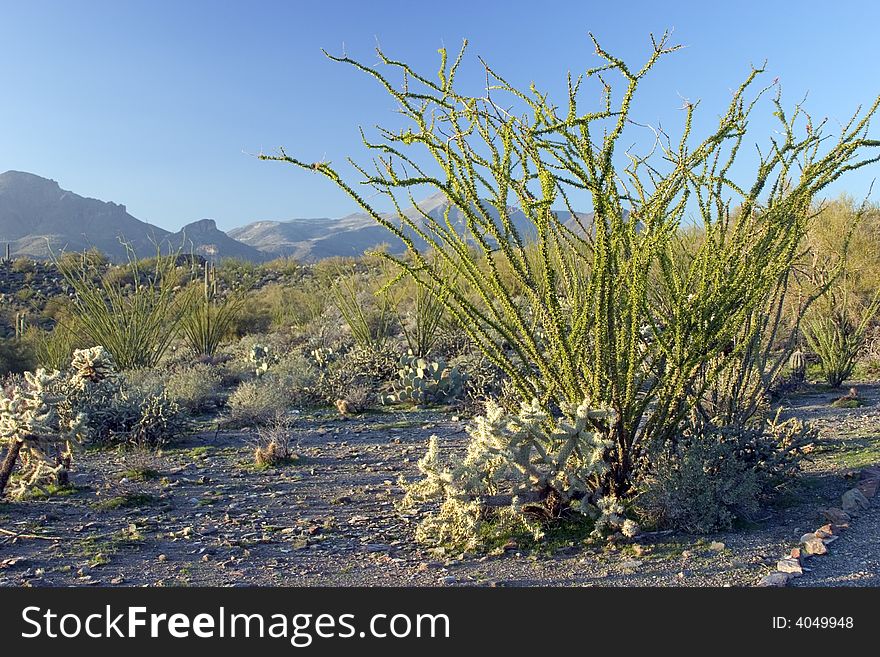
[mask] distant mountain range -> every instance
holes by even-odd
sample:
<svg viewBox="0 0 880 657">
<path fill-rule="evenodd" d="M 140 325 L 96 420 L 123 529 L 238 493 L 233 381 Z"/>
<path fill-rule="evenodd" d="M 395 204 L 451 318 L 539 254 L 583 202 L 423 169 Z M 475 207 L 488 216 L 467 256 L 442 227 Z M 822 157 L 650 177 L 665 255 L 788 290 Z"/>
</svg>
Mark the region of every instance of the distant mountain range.
<svg viewBox="0 0 880 657">
<path fill-rule="evenodd" d="M 116 262 L 127 259 L 126 242 L 140 258 L 155 254 L 157 249 L 192 252 L 212 258 L 238 258 L 257 262 L 287 255 L 305 263 L 333 256 L 360 256 L 367 250 L 386 244 L 392 253 L 404 251 L 403 243 L 366 214 L 356 213 L 340 218 L 295 219 L 284 221 L 257 221 L 223 233 L 210 218 L 196 221 L 173 233 L 139 220 L 127 212 L 124 205 L 83 197 L 60 188 L 57 182 L 29 173 L 9 171 L 0 175 L 0 253 L 8 242 L 14 255 L 44 259 L 61 252 L 96 248 Z M 421 211 L 441 221 L 448 204 L 440 193 L 417 204 Z M 515 209 L 510 215 L 515 226 L 527 238 L 535 229 L 524 213 Z M 464 231 L 464 218 L 457 209 L 450 213 L 450 220 Z M 410 208 L 405 214 L 419 221 L 421 216 L 416 208 Z M 584 224 L 590 221 L 590 214 L 578 215 Z M 575 224 L 569 213 L 563 213 L 567 224 Z"/>
</svg>

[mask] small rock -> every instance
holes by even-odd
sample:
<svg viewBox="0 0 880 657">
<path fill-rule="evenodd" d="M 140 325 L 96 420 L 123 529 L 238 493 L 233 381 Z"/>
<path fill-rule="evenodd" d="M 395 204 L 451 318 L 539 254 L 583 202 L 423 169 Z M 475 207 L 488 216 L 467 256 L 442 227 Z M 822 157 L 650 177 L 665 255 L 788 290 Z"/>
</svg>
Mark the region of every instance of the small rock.
<svg viewBox="0 0 880 657">
<path fill-rule="evenodd" d="M 709 549 L 716 552 L 720 552 L 726 549 L 725 543 L 719 541 L 715 541 L 709 544 Z"/>
<path fill-rule="evenodd" d="M 825 555 L 828 551 L 826 545 L 823 539 L 814 534 L 805 534 L 800 541 L 803 546 L 805 552 L 809 555 Z"/>
<path fill-rule="evenodd" d="M 418 567 L 418 571 L 423 572 L 432 569 L 437 569 L 442 568 L 442 563 L 437 561 L 430 561 L 426 562 L 421 562 Z"/>
<path fill-rule="evenodd" d="M 786 586 L 790 578 L 790 574 L 783 572 L 773 572 L 760 579 L 756 586 L 760 587 L 782 587 Z"/>
<path fill-rule="evenodd" d="M 833 525 L 827 524 L 819 528 L 814 532 L 816 536 L 823 539 L 828 538 L 834 535 Z"/>
<path fill-rule="evenodd" d="M 457 580 L 456 577 L 452 576 L 444 576 L 441 581 L 445 585 L 450 585 L 455 584 Z"/>
<path fill-rule="evenodd" d="M 162 554 L 158 555 L 158 561 L 161 562 L 165 562 L 167 561 L 167 557 L 165 554 Z"/>
<path fill-rule="evenodd" d="M 802 550 L 799 548 L 792 548 L 790 552 L 790 557 L 793 559 L 801 559 L 802 555 Z"/>
<path fill-rule="evenodd" d="M 795 576 L 799 576 L 803 574 L 803 569 L 799 560 L 790 558 L 781 559 L 777 563 L 777 571 L 781 573 L 788 574 Z"/>
<path fill-rule="evenodd" d="M 118 576 L 113 578 L 110 580 L 110 584 L 119 585 L 125 582 L 124 577 L 120 576 Z"/>
</svg>

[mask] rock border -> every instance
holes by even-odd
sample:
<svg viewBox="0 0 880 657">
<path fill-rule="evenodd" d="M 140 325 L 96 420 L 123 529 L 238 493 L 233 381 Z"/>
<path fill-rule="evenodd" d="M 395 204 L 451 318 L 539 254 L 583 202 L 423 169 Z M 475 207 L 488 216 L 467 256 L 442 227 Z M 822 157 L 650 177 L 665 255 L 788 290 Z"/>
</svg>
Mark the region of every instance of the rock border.
<svg viewBox="0 0 880 657">
<path fill-rule="evenodd" d="M 870 500 L 877 495 L 880 484 L 880 464 L 860 469 L 858 476 L 859 480 L 857 484 L 842 494 L 839 507 L 819 508 L 817 514 L 827 522 L 813 532 L 802 535 L 797 548 L 792 548 L 789 554 L 782 557 L 777 563 L 775 571 L 764 576 L 756 583 L 757 587 L 785 587 L 792 579 L 804 575 L 804 561 L 810 558 L 827 554 L 830 547 L 849 526 L 853 518 L 870 506 Z"/>
</svg>

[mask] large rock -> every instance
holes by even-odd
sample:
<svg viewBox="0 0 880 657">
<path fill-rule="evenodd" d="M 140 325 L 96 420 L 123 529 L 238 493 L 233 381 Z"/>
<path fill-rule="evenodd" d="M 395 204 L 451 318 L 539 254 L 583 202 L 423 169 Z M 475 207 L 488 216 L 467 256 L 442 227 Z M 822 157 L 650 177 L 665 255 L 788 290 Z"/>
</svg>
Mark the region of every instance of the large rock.
<svg viewBox="0 0 880 657">
<path fill-rule="evenodd" d="M 848 513 L 841 509 L 836 507 L 819 510 L 820 515 L 833 525 L 846 525 L 851 521 L 851 517 Z"/>
<path fill-rule="evenodd" d="M 855 487 L 868 499 L 875 497 L 878 491 L 878 487 L 880 487 L 880 479 L 876 478 L 866 478 L 859 482 Z"/>
<path fill-rule="evenodd" d="M 841 499 L 842 510 L 850 514 L 857 513 L 868 508 L 871 504 L 865 495 L 857 488 L 852 488 L 844 493 Z"/>
</svg>

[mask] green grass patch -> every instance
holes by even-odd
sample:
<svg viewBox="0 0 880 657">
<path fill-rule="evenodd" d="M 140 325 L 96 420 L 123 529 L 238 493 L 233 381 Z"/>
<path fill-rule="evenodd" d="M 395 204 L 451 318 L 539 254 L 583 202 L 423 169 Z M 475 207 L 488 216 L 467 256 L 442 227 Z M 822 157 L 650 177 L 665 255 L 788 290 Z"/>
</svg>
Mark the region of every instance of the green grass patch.
<svg viewBox="0 0 880 657">
<path fill-rule="evenodd" d="M 421 423 L 409 420 L 400 420 L 396 421 L 378 424 L 369 428 L 370 431 L 386 431 L 394 429 L 406 429 L 418 426 Z"/>
<path fill-rule="evenodd" d="M 75 494 L 83 489 L 77 487 L 69 484 L 63 486 L 53 483 L 42 487 L 30 489 L 24 493 L 21 500 L 34 500 L 47 499 L 55 497 L 67 497 Z"/>
<path fill-rule="evenodd" d="M 145 481 L 158 479 L 160 477 L 160 473 L 154 469 L 145 467 L 143 468 L 134 468 L 127 470 L 123 473 L 123 476 L 134 481 Z"/>
<path fill-rule="evenodd" d="M 280 458 L 271 463 L 258 464 L 253 461 L 240 461 L 236 464 L 238 468 L 250 472 L 258 473 L 280 468 L 288 467 L 301 466 L 306 464 L 310 461 L 305 457 L 298 455 L 293 455 L 285 458 Z"/>
<path fill-rule="evenodd" d="M 96 502 L 92 506 L 99 510 L 110 510 L 132 508 L 138 508 L 157 504 L 159 500 L 156 496 L 145 493 L 128 493 L 123 495 L 117 496 Z"/>
<path fill-rule="evenodd" d="M 864 402 L 860 399 L 856 398 L 841 398 L 832 402 L 832 407 L 839 408 L 857 408 L 863 406 Z"/>
</svg>

